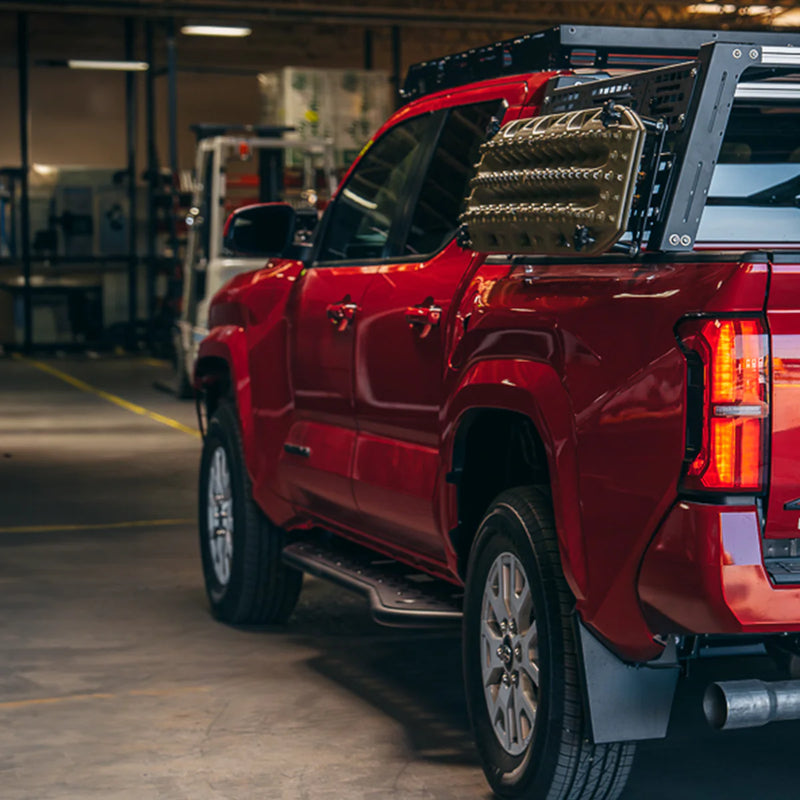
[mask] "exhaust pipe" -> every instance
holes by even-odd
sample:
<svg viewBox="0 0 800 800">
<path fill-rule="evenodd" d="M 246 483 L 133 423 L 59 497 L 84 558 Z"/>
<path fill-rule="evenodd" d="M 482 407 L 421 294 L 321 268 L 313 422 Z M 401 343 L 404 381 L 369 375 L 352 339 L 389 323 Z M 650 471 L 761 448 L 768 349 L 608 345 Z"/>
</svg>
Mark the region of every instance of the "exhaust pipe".
<svg viewBox="0 0 800 800">
<path fill-rule="evenodd" d="M 707 687 L 703 700 L 703 709 L 708 723 L 714 728 L 720 730 L 730 730 L 762 726 L 775 721 L 800 720 L 800 680 L 769 682 L 753 679 L 712 683 Z"/>
</svg>

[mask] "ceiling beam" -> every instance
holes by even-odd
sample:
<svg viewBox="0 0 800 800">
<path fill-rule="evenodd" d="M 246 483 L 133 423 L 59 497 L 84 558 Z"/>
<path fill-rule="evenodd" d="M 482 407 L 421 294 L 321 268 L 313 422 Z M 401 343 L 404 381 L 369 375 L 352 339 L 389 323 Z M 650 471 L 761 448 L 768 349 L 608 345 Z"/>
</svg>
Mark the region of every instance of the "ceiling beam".
<svg viewBox="0 0 800 800">
<path fill-rule="evenodd" d="M 388 4 L 377 6 L 339 4 L 332 2 L 290 2 L 286 0 L 267 0 L 260 2 L 247 0 L 79 0 L 0 0 L 0 10 L 138 16 L 151 18 L 212 16 L 218 19 L 245 19 L 252 22 L 261 21 L 304 22 L 335 25 L 394 25 L 435 28 L 451 26 L 525 32 L 549 25 L 565 22 L 603 24 L 668 24 L 699 28 L 738 27 L 763 28 L 769 25 L 771 15 L 751 16 L 737 12 L 751 4 L 738 2 L 736 14 L 714 16 L 689 13 L 687 0 L 659 0 L 655 2 L 622 3 L 617 0 L 563 0 L 526 4 L 524 13 L 513 9 L 488 11 L 466 7 L 456 10 L 431 7 L 396 6 Z M 792 0 L 772 0 L 771 7 L 786 10 L 792 7 Z"/>
</svg>

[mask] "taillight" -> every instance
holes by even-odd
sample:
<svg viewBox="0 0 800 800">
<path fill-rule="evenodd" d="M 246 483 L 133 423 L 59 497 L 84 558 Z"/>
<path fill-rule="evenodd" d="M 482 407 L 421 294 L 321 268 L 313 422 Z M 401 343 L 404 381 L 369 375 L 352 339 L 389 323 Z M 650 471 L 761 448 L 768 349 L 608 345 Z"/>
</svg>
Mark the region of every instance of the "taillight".
<svg viewBox="0 0 800 800">
<path fill-rule="evenodd" d="M 687 415 L 687 467 L 682 486 L 687 491 L 760 491 L 764 488 L 767 447 L 769 408 L 767 359 L 768 347 L 767 335 L 762 321 L 756 318 L 738 319 L 715 319 L 686 320 L 679 328 L 679 336 L 686 350 L 690 373 Z M 702 369 L 702 390 L 692 378 L 692 370 L 696 371 Z"/>
</svg>

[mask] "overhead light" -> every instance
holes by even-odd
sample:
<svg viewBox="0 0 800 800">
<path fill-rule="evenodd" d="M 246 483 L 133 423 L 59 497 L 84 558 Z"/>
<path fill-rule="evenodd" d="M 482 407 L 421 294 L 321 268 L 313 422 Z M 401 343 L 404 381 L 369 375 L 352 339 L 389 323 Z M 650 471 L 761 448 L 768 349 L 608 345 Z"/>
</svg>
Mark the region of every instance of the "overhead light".
<svg viewBox="0 0 800 800">
<path fill-rule="evenodd" d="M 32 163 L 32 170 L 37 174 L 44 177 L 48 177 L 54 175 L 58 172 L 58 167 L 51 165 L 42 164 L 38 163 Z"/>
<path fill-rule="evenodd" d="M 191 23 L 181 26 L 181 33 L 187 35 L 213 36 L 224 37 L 244 37 L 248 36 L 253 32 L 249 26 L 240 25 L 212 24 L 201 24 Z"/>
<path fill-rule="evenodd" d="M 773 7 L 766 5 L 750 5 L 739 8 L 739 13 L 744 16 L 762 16 L 773 12 Z"/>
<path fill-rule="evenodd" d="M 733 4 L 705 3 L 694 4 L 687 7 L 687 12 L 695 14 L 711 14 L 715 15 L 722 14 L 732 14 L 737 11 L 737 7 Z"/>
<path fill-rule="evenodd" d="M 119 71 L 144 71 L 148 70 L 149 66 L 148 62 L 138 61 L 122 61 L 100 60 L 70 59 L 66 61 L 68 68 L 75 69 L 106 70 Z"/>
<path fill-rule="evenodd" d="M 788 27 L 800 27 L 800 9 L 790 9 L 773 18 L 771 23 L 773 26 Z"/>
</svg>

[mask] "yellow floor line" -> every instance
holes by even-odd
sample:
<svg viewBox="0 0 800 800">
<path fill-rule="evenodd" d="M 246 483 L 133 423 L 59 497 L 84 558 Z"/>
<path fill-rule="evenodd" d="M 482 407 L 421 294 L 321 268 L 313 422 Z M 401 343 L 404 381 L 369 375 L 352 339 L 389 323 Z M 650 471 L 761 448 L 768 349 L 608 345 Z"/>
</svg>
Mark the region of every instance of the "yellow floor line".
<svg viewBox="0 0 800 800">
<path fill-rule="evenodd" d="M 145 417 L 192 436 L 199 438 L 201 434 L 198 430 L 171 418 L 130 402 L 118 396 L 97 388 L 46 363 L 24 357 L 18 354 L 14 354 L 14 358 L 25 362 L 43 371 L 84 392 L 95 395 L 124 409 Z"/>
<path fill-rule="evenodd" d="M 31 706 L 48 705 L 60 703 L 70 700 L 101 699 L 110 699 L 114 695 L 107 693 L 90 693 L 88 694 L 78 694 L 60 697 L 34 698 L 25 700 L 0 702 L 0 710 L 5 709 L 13 709 Z"/>
<path fill-rule="evenodd" d="M 93 693 L 75 694 L 52 697 L 34 698 L 22 700 L 0 702 L 0 710 L 10 710 L 35 706 L 52 705 L 75 701 L 101 699 L 114 699 L 127 696 L 138 697 L 146 696 L 155 697 L 176 696 L 188 693 L 211 691 L 209 686 L 196 686 L 194 687 L 178 687 L 171 689 L 149 689 L 133 690 L 122 693 Z"/>
<path fill-rule="evenodd" d="M 96 530 L 103 530 L 176 526 L 180 525 L 193 524 L 196 520 L 188 518 L 168 519 L 145 520 L 99 524 L 59 524 L 27 526 L 12 526 L 0 527 L 0 534 L 25 533 L 70 532 L 76 531 L 80 532 Z"/>
<path fill-rule="evenodd" d="M 151 357 L 140 357 L 136 360 L 146 365 L 158 367 L 168 367 L 172 365 L 168 360 Z"/>
</svg>

